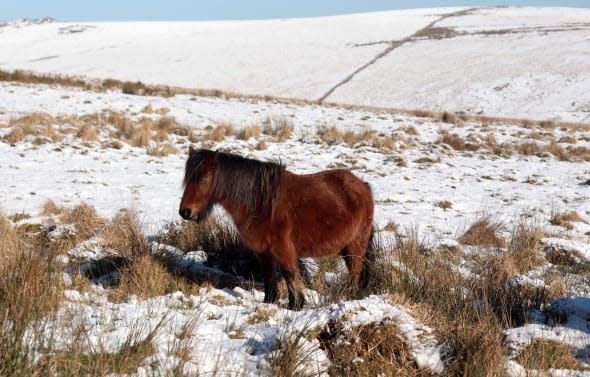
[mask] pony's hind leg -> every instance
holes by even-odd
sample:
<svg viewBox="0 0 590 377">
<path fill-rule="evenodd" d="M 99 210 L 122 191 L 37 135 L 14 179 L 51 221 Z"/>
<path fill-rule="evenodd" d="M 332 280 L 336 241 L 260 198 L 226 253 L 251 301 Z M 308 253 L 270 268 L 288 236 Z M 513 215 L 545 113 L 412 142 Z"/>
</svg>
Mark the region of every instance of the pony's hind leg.
<svg viewBox="0 0 590 377">
<path fill-rule="evenodd" d="M 276 274 L 276 264 L 274 260 L 270 254 L 262 253 L 257 255 L 264 277 L 264 293 L 265 291 L 264 302 L 267 303 L 274 303 L 278 302 L 279 298 L 279 293 Z"/>
<path fill-rule="evenodd" d="M 341 252 L 343 258 L 350 275 L 351 287 L 355 293 L 359 285 L 361 276 L 361 272 L 363 267 L 364 257 L 366 246 L 361 243 L 362 242 L 355 241 L 344 248 Z"/>
</svg>

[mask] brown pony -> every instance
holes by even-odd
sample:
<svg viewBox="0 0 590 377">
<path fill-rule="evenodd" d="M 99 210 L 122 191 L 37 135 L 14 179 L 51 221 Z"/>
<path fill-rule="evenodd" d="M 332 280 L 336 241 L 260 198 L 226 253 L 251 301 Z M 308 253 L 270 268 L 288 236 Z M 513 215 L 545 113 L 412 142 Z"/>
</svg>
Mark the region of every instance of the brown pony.
<svg viewBox="0 0 590 377">
<path fill-rule="evenodd" d="M 257 254 L 264 276 L 265 297 L 264 302 L 276 302 L 279 298 L 276 275 L 277 264 L 286 280 L 289 297 L 289 309 L 300 309 L 305 303 L 298 286 L 298 257 L 318 257 L 339 254 L 344 258 L 354 287 L 358 286 L 364 259 L 372 236 L 372 225 L 374 206 L 371 190 L 367 184 L 346 170 L 332 170 L 306 175 L 297 175 L 290 172 L 281 164 L 244 158 L 237 155 L 203 149 L 195 150 L 191 146 L 185 170 L 184 192 L 180 205 L 179 214 L 186 220 L 200 221 L 206 218 L 215 204 L 219 203 L 230 214 L 244 243 Z"/>
</svg>

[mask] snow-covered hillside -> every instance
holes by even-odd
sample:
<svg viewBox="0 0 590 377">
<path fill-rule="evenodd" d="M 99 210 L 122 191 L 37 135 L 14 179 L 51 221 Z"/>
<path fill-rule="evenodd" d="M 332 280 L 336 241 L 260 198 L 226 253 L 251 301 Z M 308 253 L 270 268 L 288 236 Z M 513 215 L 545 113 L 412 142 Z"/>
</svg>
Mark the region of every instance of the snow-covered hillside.
<svg viewBox="0 0 590 377">
<path fill-rule="evenodd" d="M 590 122 L 590 9 L 544 8 L 440 8 L 383 12 L 320 18 L 256 21 L 69 23 L 7 23 L 0 27 L 0 69 L 29 69 L 34 71 L 130 80 L 192 88 L 211 88 L 235 92 L 396 108 L 457 111 L 498 116 Z"/>
</svg>

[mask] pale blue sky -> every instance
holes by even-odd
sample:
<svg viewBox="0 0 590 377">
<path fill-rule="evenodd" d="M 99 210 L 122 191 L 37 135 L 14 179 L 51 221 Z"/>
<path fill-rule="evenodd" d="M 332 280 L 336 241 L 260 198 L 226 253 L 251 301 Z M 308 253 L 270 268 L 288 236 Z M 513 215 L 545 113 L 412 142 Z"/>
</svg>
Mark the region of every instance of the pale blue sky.
<svg viewBox="0 0 590 377">
<path fill-rule="evenodd" d="M 95 1 L 73 0 L 0 0 L 0 19 L 9 20 L 50 16 L 62 21 L 145 20 L 207 20 L 230 19 L 255 19 L 308 17 L 396 9 L 450 6 L 500 5 L 527 6 L 549 6 L 590 7 L 590 0 L 566 0 L 562 1 L 540 0 L 509 0 L 499 1 L 491 0 L 485 1 L 455 0 L 441 1 L 427 0 L 405 1 L 365 0 L 213 0 L 204 1 L 184 0 L 107 0 Z"/>
</svg>

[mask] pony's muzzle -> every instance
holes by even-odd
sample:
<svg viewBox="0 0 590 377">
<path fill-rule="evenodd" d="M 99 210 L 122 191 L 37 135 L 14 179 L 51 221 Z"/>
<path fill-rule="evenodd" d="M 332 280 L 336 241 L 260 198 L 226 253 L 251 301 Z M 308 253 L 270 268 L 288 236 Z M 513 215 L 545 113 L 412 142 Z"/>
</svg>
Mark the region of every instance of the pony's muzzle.
<svg viewBox="0 0 590 377">
<path fill-rule="evenodd" d="M 180 216 L 185 220 L 190 220 L 191 218 L 191 210 L 188 208 L 181 208 L 179 211 Z"/>
</svg>

